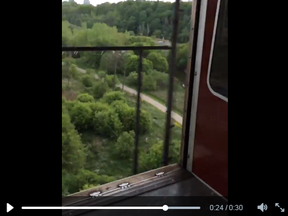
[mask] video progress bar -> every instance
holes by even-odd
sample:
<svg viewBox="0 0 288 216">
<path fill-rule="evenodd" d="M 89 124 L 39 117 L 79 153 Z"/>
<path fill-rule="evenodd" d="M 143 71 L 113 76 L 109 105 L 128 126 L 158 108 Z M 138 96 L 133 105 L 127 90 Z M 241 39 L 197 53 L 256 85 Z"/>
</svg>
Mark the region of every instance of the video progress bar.
<svg viewBox="0 0 288 216">
<path fill-rule="evenodd" d="M 85 206 L 87 207 L 81 206 L 73 206 L 53 207 L 29 207 L 23 206 L 22 209 L 39 210 L 161 210 L 165 211 L 170 210 L 198 210 L 202 208 L 199 206 L 172 206 L 164 205 L 162 206 Z"/>
</svg>

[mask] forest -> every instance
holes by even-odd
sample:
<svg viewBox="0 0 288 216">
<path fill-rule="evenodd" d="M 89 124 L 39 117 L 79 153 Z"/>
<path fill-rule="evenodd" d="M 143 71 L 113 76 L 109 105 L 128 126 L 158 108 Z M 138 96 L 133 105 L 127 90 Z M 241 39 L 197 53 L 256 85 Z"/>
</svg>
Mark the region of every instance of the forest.
<svg viewBox="0 0 288 216">
<path fill-rule="evenodd" d="M 92 28 L 95 23 L 105 23 L 111 27 L 116 26 L 119 32 L 128 32 L 133 35 L 140 35 L 152 37 L 152 36 L 163 39 L 170 40 L 172 36 L 173 24 L 173 9 L 174 3 L 157 1 L 131 1 L 127 1 L 114 4 L 106 3 L 95 6 L 89 5 L 79 5 L 73 2 L 62 2 L 62 20 L 66 20 L 73 25 L 77 26 L 81 26 L 83 22 L 87 23 L 87 28 Z M 191 15 L 191 9 L 192 5 L 191 2 L 181 2 L 180 7 L 181 11 L 179 19 L 179 26 L 178 43 L 187 43 L 189 40 L 189 31 Z"/>
<path fill-rule="evenodd" d="M 136 96 L 130 93 L 133 89 L 137 89 L 137 73 L 139 52 L 127 51 L 80 52 L 77 56 L 69 52 L 62 52 L 62 197 L 80 191 L 132 175 L 133 154 L 134 150 L 136 117 Z M 166 17 L 170 16 L 168 12 L 173 10 L 172 3 L 127 1 L 116 4 L 103 4 L 96 7 L 80 5 L 69 2 L 63 2 L 62 31 L 62 46 L 157 46 L 156 39 L 159 35 L 154 34 L 157 26 L 151 21 L 158 19 L 162 22 L 164 18 L 159 15 L 160 11 L 166 12 Z M 162 152 L 165 128 L 166 113 L 161 111 L 156 107 L 142 100 L 141 102 L 139 152 L 139 167 L 138 172 L 142 172 L 162 166 Z M 165 51 L 148 50 L 143 52 L 142 92 L 165 106 L 167 100 L 168 80 L 170 53 Z M 185 70 L 187 63 L 188 45 L 187 41 L 177 44 L 177 71 L 174 81 L 174 96 L 173 111 L 182 115 L 184 103 L 183 77 L 185 77 Z M 169 154 L 169 163 L 175 163 L 179 162 L 182 125 L 178 121 L 172 121 L 173 126 Z M 140 11 L 146 11 L 146 21 L 140 22 L 150 27 L 148 32 L 142 31 L 138 25 L 141 19 Z M 158 30 L 169 38 L 170 29 L 162 29 L 162 23 Z M 129 21 L 132 15 L 135 15 L 134 27 Z M 124 7 L 131 12 L 129 18 L 127 12 L 123 12 Z M 191 5 L 188 13 L 182 16 L 189 16 Z M 186 27 L 191 26 L 187 20 Z M 149 21 L 151 15 L 153 20 Z"/>
</svg>

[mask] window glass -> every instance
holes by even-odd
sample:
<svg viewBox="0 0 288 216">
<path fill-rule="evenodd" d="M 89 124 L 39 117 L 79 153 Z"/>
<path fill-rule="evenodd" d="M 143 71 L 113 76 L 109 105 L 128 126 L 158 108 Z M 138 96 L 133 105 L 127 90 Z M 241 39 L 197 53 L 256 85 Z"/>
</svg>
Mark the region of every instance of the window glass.
<svg viewBox="0 0 288 216">
<path fill-rule="evenodd" d="M 210 71 L 210 75 L 209 82 L 212 90 L 221 95 L 228 98 L 228 0 L 221 0 L 217 24 L 217 28 L 215 38 L 213 54 L 211 66 Z"/>
</svg>

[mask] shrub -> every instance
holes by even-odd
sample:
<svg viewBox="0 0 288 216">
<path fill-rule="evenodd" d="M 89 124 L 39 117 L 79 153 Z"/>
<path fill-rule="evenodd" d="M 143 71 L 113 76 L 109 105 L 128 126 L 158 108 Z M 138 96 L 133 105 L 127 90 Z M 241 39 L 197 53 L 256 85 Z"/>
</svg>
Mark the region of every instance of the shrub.
<svg viewBox="0 0 288 216">
<path fill-rule="evenodd" d="M 139 60 L 139 56 L 135 55 L 131 55 L 131 57 L 130 55 L 127 61 L 126 70 L 126 72 L 129 76 L 130 73 L 134 71 L 138 71 Z M 153 69 L 153 63 L 150 61 L 144 58 L 143 57 L 142 68 L 142 72 L 147 72 Z"/>
<path fill-rule="evenodd" d="M 151 61 L 153 64 L 153 68 L 157 70 L 158 71 L 159 71 L 167 73 L 168 71 L 168 63 L 165 57 L 164 57 L 159 53 L 155 52 L 151 52 L 147 57 L 147 59 Z"/>
<path fill-rule="evenodd" d="M 143 134 L 148 132 L 151 131 L 152 125 L 152 121 L 151 116 L 148 112 L 144 110 L 140 110 L 140 133 L 142 133 Z"/>
<path fill-rule="evenodd" d="M 131 72 L 128 76 L 126 80 L 128 85 L 133 86 L 137 86 L 138 80 L 138 76 L 137 72 Z"/>
<path fill-rule="evenodd" d="M 170 143 L 169 154 L 169 159 L 171 163 L 178 163 L 180 159 L 181 142 L 181 140 L 172 140 L 171 145 Z"/>
<path fill-rule="evenodd" d="M 93 102 L 94 100 L 93 96 L 92 96 L 87 93 L 85 93 L 78 95 L 77 98 L 78 101 L 84 103 Z"/>
<path fill-rule="evenodd" d="M 156 71 L 152 71 L 149 73 L 149 77 L 150 75 L 156 82 L 157 88 L 160 89 L 164 89 L 169 87 L 169 75 L 166 73 Z"/>
<path fill-rule="evenodd" d="M 123 101 L 119 100 L 116 100 L 112 102 L 110 106 L 113 108 L 118 115 L 122 123 L 123 123 L 124 119 L 125 121 L 124 116 L 126 111 L 127 113 L 127 110 L 131 108 L 130 106 Z"/>
<path fill-rule="evenodd" d="M 148 151 L 149 152 L 141 152 L 139 156 L 139 165 L 140 172 L 142 172 L 160 167 L 162 164 L 163 142 L 161 141 L 152 146 Z M 169 148 L 169 163 L 175 163 L 179 162 L 180 158 L 180 154 L 181 142 L 180 140 L 174 140 L 170 143 Z"/>
<path fill-rule="evenodd" d="M 118 157 L 124 159 L 131 159 L 133 155 L 134 149 L 135 135 L 134 131 L 129 131 L 131 132 L 123 132 L 119 137 L 117 140 L 115 147 L 115 152 L 116 152 Z"/>
<path fill-rule="evenodd" d="M 115 81 L 114 79 L 114 75 L 106 75 L 106 81 L 109 87 L 111 88 L 115 87 L 113 86 L 119 83 L 119 80 L 117 76 L 115 77 Z"/>
<path fill-rule="evenodd" d="M 62 112 L 62 169 L 64 169 L 67 171 L 71 172 L 75 171 L 79 169 L 84 165 L 85 161 L 85 151 L 84 146 L 81 141 L 81 139 L 73 124 L 71 123 L 69 115 L 64 112 L 63 114 Z"/>
<path fill-rule="evenodd" d="M 86 185 L 95 185 L 104 184 L 115 180 L 115 178 L 110 176 L 104 175 L 99 175 L 89 170 L 85 169 L 80 169 L 78 173 L 73 175 L 73 174 L 69 176 L 70 178 L 68 182 L 67 183 L 70 187 L 69 193 L 77 192 L 82 189 L 88 186 L 84 186 Z"/>
<path fill-rule="evenodd" d="M 157 84 L 155 79 L 153 78 L 152 77 L 152 76 L 144 74 L 143 79 L 142 87 L 145 92 L 145 90 L 147 91 L 151 91 L 156 90 L 156 88 Z"/>
<path fill-rule="evenodd" d="M 129 107 L 124 109 L 123 108 L 121 115 L 121 120 L 123 124 L 123 129 L 124 131 L 128 131 L 135 130 L 136 118 L 136 112 L 135 108 L 131 107 Z"/>
<path fill-rule="evenodd" d="M 125 103 L 126 99 L 123 93 L 119 91 L 113 91 L 105 93 L 105 95 L 103 97 L 103 101 L 109 104 L 111 104 L 113 102 L 118 100 L 123 101 L 124 101 Z"/>
<path fill-rule="evenodd" d="M 85 75 L 81 78 L 83 79 L 81 80 L 84 86 L 87 87 L 92 87 L 93 85 L 93 81 L 90 75 Z"/>
<path fill-rule="evenodd" d="M 95 103 L 89 103 L 89 106 L 93 113 L 93 118 L 95 113 L 96 112 L 108 111 L 110 108 L 111 107 L 107 104 L 101 102 L 97 102 Z"/>
<path fill-rule="evenodd" d="M 118 104 L 118 108 L 114 103 L 114 109 L 118 114 L 121 121 L 123 125 L 123 129 L 124 131 L 128 131 L 135 130 L 136 124 L 136 109 L 133 107 L 127 107 L 123 105 L 122 106 Z M 140 134 L 144 134 L 150 131 L 151 129 L 152 124 L 152 120 L 150 114 L 147 112 L 143 110 L 140 110 Z"/>
<path fill-rule="evenodd" d="M 71 110 L 70 114 L 71 118 L 71 121 L 75 126 L 78 130 L 86 129 L 92 126 L 93 120 L 92 111 L 89 106 L 88 104 L 82 103 L 78 103 L 74 105 L 74 106 Z"/>
<path fill-rule="evenodd" d="M 114 110 L 107 110 L 109 111 L 96 112 L 94 118 L 93 122 L 95 133 L 101 136 L 110 138 L 114 138 L 118 137 L 121 132 L 122 132 L 123 126 L 117 114 L 117 113 L 114 112 Z"/>
<path fill-rule="evenodd" d="M 98 71 L 98 74 L 99 78 L 104 78 L 106 74 L 104 71 Z"/>
<path fill-rule="evenodd" d="M 70 116 L 71 116 L 71 111 L 74 106 L 79 102 L 75 100 L 76 101 L 72 101 L 66 100 L 65 105 L 65 106 L 67 109 Z"/>
<path fill-rule="evenodd" d="M 106 92 L 109 91 L 109 88 L 107 83 L 103 81 L 99 81 L 101 82 L 97 82 L 93 88 L 93 96 L 95 99 L 99 99 L 103 97 Z"/>
<path fill-rule="evenodd" d="M 143 152 L 140 153 L 139 158 L 139 168 L 140 172 L 142 172 L 160 167 L 162 164 L 163 144 L 162 142 L 158 142 L 151 147 L 147 153 Z"/>
</svg>

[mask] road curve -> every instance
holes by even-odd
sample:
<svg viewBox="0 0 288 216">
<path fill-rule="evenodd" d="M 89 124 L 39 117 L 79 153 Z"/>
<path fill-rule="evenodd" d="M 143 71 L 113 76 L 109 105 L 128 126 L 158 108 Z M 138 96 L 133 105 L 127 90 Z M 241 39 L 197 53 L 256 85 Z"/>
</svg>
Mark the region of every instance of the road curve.
<svg viewBox="0 0 288 216">
<path fill-rule="evenodd" d="M 156 101 L 150 97 L 146 95 L 141 93 L 140 95 L 141 99 L 145 101 L 158 109 L 163 112 L 166 113 L 167 107 L 162 104 Z M 171 114 L 172 119 L 173 119 L 178 123 L 181 125 L 182 125 L 183 117 L 178 114 L 172 111 Z M 125 91 L 133 95 L 137 95 L 137 91 L 131 88 L 124 85 L 124 91 Z M 81 68 L 77 67 L 77 70 L 82 73 L 86 73 L 86 70 L 85 70 Z M 123 84 L 116 85 L 122 89 Z M 96 73 L 95 78 L 95 79 L 99 79 L 99 77 Z"/>
</svg>

